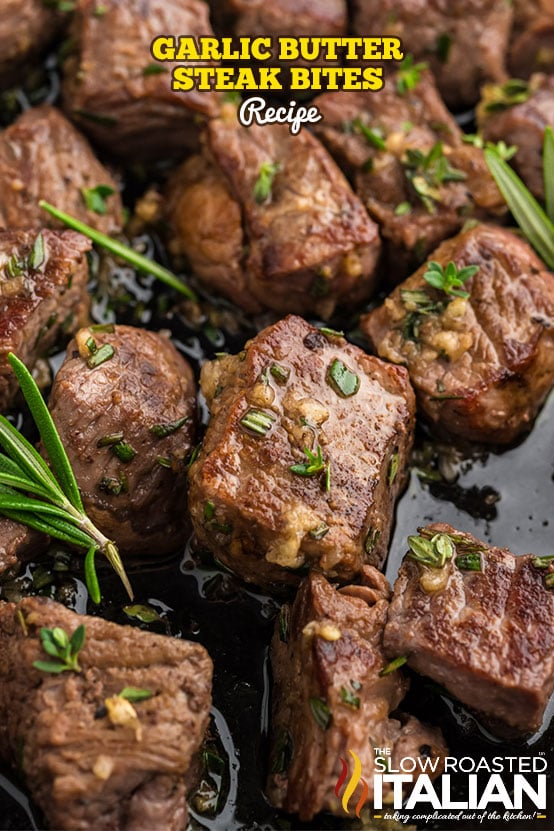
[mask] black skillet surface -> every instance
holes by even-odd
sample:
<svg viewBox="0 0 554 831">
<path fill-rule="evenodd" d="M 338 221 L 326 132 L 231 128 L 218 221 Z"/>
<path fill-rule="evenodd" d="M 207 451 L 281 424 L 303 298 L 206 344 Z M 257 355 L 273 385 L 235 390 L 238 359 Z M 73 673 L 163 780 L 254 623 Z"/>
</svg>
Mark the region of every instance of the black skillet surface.
<svg viewBox="0 0 554 831">
<path fill-rule="evenodd" d="M 128 567 L 138 603 L 151 605 L 159 614 L 159 620 L 148 624 L 130 620 L 122 610 L 126 602 L 121 586 L 109 570 L 99 572 L 103 594 L 106 599 L 98 609 L 89 604 L 78 557 L 73 557 L 70 572 L 53 570 L 53 558 L 30 564 L 22 576 L 0 588 L 0 597 L 15 599 L 25 593 L 39 593 L 54 597 L 77 611 L 98 614 L 110 619 L 201 642 L 207 648 L 215 663 L 213 724 L 211 730 L 214 752 L 226 760 L 223 776 L 213 776 L 213 783 L 220 786 L 217 810 L 210 815 L 192 811 L 192 826 L 213 831 L 238 831 L 242 829 L 361 829 L 360 823 L 323 816 L 308 824 L 274 811 L 262 796 L 266 770 L 270 675 L 267 651 L 279 603 L 219 569 L 209 558 L 193 552 L 189 543 L 185 552 L 161 563 L 154 560 Z M 410 483 L 399 503 L 386 574 L 392 582 L 405 552 L 405 539 L 418 525 L 431 521 L 444 521 L 497 545 L 510 547 L 516 553 L 552 554 L 554 487 L 554 395 L 550 397 L 529 436 L 516 446 L 499 453 L 472 448 L 464 453 L 433 441 L 419 428 Z M 176 345 L 198 372 L 202 361 L 221 351 L 238 351 L 246 339 L 269 321 L 261 318 L 255 327 L 226 307 L 204 304 L 205 318 L 191 326 L 177 308 L 169 311 L 168 297 L 152 291 L 149 279 L 137 281 L 128 269 L 114 269 L 109 298 L 96 285 L 94 314 L 98 322 L 116 314 L 118 321 L 171 330 Z M 547 728 L 554 709 L 551 704 L 541 731 L 526 742 L 508 743 L 499 741 L 466 710 L 424 679 L 414 676 L 405 709 L 443 728 L 452 757 L 533 756 L 545 754 L 551 765 L 554 758 L 554 729 Z M 25 790 L 9 771 L 0 771 L 0 831 L 46 828 Z M 486 831 L 507 827 L 513 831 L 551 831 L 554 826 L 554 789 L 549 779 L 548 819 L 477 824 Z M 57 74 L 51 67 L 46 82 L 33 93 L 32 104 L 57 97 Z M 442 821 L 418 826 L 439 831 L 475 831 L 476 823 Z M 163 259 L 165 253 L 147 236 L 140 242 Z M 25 99 L 21 92 L 12 101 L 14 116 Z M 128 203 L 142 187 L 139 170 Z M 354 324 L 344 326 L 353 341 L 358 339 Z M 463 782 L 455 779 L 453 799 L 460 790 Z M 0 111 L 7 121 L 10 117 L 5 102 Z M 55 369 L 63 356 L 51 359 Z M 207 411 L 200 403 L 204 424 Z"/>
</svg>

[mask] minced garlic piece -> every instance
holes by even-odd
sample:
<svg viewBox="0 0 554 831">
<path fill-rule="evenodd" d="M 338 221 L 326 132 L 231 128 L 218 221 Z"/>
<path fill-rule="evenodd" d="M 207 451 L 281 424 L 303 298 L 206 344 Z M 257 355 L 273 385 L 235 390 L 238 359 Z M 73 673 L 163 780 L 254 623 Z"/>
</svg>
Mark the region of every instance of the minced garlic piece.
<svg viewBox="0 0 554 831">
<path fill-rule="evenodd" d="M 92 769 L 95 776 L 100 780 L 105 781 L 109 779 L 114 769 L 114 759 L 105 755 L 99 755 L 96 760 Z"/>
<path fill-rule="evenodd" d="M 342 634 L 340 629 L 335 624 L 325 621 L 311 621 L 303 628 L 303 635 L 307 637 L 319 637 L 327 641 L 331 642 L 339 640 Z"/>
<path fill-rule="evenodd" d="M 135 731 L 135 736 L 137 741 L 141 741 L 143 729 L 135 709 L 131 703 L 126 699 L 118 695 L 105 699 L 104 703 L 108 712 L 108 716 L 111 722 L 116 726 L 129 727 Z"/>
</svg>

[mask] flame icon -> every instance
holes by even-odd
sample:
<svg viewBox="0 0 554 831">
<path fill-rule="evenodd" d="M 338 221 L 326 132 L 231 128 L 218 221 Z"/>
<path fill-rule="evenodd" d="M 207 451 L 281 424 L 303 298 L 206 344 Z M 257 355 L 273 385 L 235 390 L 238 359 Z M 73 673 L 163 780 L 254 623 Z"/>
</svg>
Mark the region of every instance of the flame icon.
<svg viewBox="0 0 554 831">
<path fill-rule="evenodd" d="M 369 792 L 369 788 L 366 780 L 362 778 L 362 767 L 361 762 L 357 754 L 353 751 L 349 749 L 348 751 L 354 761 L 354 768 L 343 794 L 341 803 L 343 809 L 346 814 L 350 813 L 348 806 L 350 800 L 360 782 L 363 784 L 362 792 L 355 809 L 355 815 L 359 820 L 361 811 L 367 799 Z M 340 761 L 342 766 L 342 770 L 335 787 L 335 794 L 338 798 L 341 789 L 346 779 L 348 771 L 348 766 L 346 761 L 341 756 Z"/>
</svg>

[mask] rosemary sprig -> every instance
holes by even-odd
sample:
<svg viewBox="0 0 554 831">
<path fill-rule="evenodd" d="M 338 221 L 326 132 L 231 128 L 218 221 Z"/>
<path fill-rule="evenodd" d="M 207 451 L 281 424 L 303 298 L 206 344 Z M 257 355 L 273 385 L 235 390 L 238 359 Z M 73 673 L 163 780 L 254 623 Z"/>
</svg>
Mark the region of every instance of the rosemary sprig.
<svg viewBox="0 0 554 831">
<path fill-rule="evenodd" d="M 528 241 L 550 269 L 554 269 L 554 134 L 549 126 L 545 131 L 543 157 L 543 171 L 547 210 L 546 213 L 513 169 L 492 149 L 485 149 L 485 158 L 490 171 L 512 214 Z"/>
<path fill-rule="evenodd" d="M 64 212 L 44 200 L 40 200 L 39 205 L 47 212 L 74 230 L 79 232 L 108 251 L 124 260 L 133 266 L 139 271 L 153 276 L 191 300 L 196 301 L 196 296 L 192 290 L 167 269 L 135 251 L 130 247 L 108 236 Z"/>
<path fill-rule="evenodd" d="M 8 360 L 17 379 L 39 432 L 50 463 L 50 467 L 38 452 L 4 416 L 0 416 L 0 446 L 4 452 L 0 454 L 0 514 L 63 541 L 86 549 L 85 578 L 91 598 L 96 604 L 101 600 L 94 563 L 94 555 L 98 550 L 106 557 L 120 578 L 129 596 L 133 599 L 133 593 L 116 545 L 103 534 L 86 515 L 77 483 L 67 455 L 49 411 L 35 382 L 27 368 L 13 353 L 8 353 Z"/>
</svg>

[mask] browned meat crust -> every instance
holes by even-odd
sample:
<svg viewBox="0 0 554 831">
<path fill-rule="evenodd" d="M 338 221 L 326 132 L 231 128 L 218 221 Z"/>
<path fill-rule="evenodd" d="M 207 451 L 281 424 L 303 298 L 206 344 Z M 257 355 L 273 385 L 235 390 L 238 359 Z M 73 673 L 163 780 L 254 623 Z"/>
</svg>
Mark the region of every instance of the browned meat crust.
<svg viewBox="0 0 554 831">
<path fill-rule="evenodd" d="M 521 732 L 531 732 L 539 728 L 548 699 L 554 688 L 554 593 L 544 586 L 545 570 L 534 567 L 532 555 L 515 556 L 507 550 L 486 545 L 469 534 L 460 532 L 445 524 L 434 524 L 424 529 L 425 535 L 446 534 L 454 538 L 456 553 L 443 568 L 444 582 L 437 591 L 426 592 L 421 584 L 422 575 L 434 571 L 408 558 L 404 560 L 395 587 L 385 632 L 385 649 L 390 656 L 407 655 L 409 665 L 417 671 L 434 679 L 465 704 Z M 476 549 L 479 553 L 482 571 L 462 570 L 456 558 Z"/>
<path fill-rule="evenodd" d="M 554 277 L 526 243 L 510 231 L 491 226 L 480 225 L 442 244 L 430 257 L 444 266 L 451 260 L 459 267 L 478 264 L 479 270 L 465 285 L 469 299 L 450 298 L 427 285 L 423 278 L 426 266 L 422 267 L 392 293 L 382 306 L 364 317 L 361 324 L 380 356 L 407 367 L 421 411 L 440 432 L 474 441 L 508 443 L 529 428 L 554 381 Z M 436 312 L 420 314 L 417 296 L 408 292 L 428 291 L 429 302 L 442 304 Z"/>
<path fill-rule="evenodd" d="M 190 471 L 190 512 L 198 541 L 245 579 L 262 585 L 299 582 L 299 569 L 310 564 L 345 581 L 354 577 L 365 563 L 381 565 L 386 555 L 395 502 L 404 485 L 413 432 L 413 396 L 404 370 L 367 355 L 339 337 L 325 335 L 298 317 L 291 316 L 259 333 L 239 356 L 227 356 L 204 366 L 200 382 L 212 415 L 201 450 Z M 357 379 L 358 390 L 347 397 L 339 395 L 329 379 L 330 367 L 336 362 Z M 291 465 L 307 463 L 306 448 L 317 456 L 321 450 L 321 460 L 313 476 L 290 471 Z M 269 420 L 266 435 L 253 432 L 241 422 L 253 410 Z"/>
<path fill-rule="evenodd" d="M 186 825 L 185 779 L 193 754 L 198 750 L 208 723 L 211 694 L 212 663 L 202 645 L 156 635 L 93 617 L 79 616 L 53 601 L 35 597 L 22 600 L 17 606 L 0 602 L 0 758 L 20 769 L 52 828 L 71 831 L 99 828 L 117 831 L 151 831 L 154 808 L 156 828 L 179 831 Z M 40 627 L 61 627 L 70 636 L 81 623 L 85 625 L 86 641 L 78 657 L 82 673 L 66 672 L 56 675 L 33 668 L 34 660 L 49 660 L 40 643 Z M 119 694 L 126 686 L 149 690 L 153 697 L 133 705 L 138 719 L 125 724 L 109 717 L 104 701 Z"/>
</svg>

